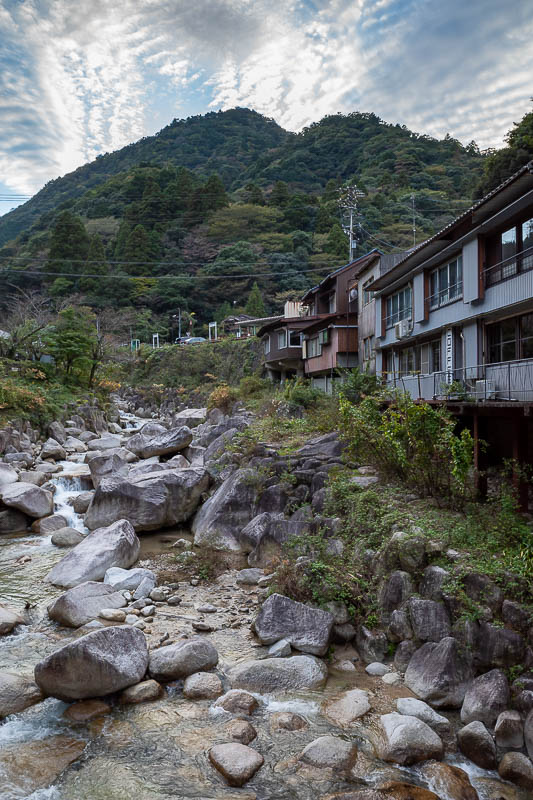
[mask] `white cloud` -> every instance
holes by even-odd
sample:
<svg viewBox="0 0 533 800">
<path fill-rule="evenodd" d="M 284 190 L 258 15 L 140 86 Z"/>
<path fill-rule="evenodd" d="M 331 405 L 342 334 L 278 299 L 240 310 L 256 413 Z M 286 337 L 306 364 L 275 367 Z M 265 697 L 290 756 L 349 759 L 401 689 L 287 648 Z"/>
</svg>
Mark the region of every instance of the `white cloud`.
<svg viewBox="0 0 533 800">
<path fill-rule="evenodd" d="M 189 96 L 203 79 L 201 101 L 206 109 L 249 106 L 295 131 L 329 113 L 372 110 L 388 121 L 404 123 L 418 131 L 442 137 L 447 131 L 465 142 L 475 137 L 482 147 L 500 143 L 513 120 L 519 120 L 529 106 L 533 25 L 526 0 L 478 0 L 438 3 L 419 0 L 277 0 L 160 0 L 91 0 L 90 4 L 69 0 L 0 0 L 0 37 L 5 44 L 0 59 L 0 175 L 16 191 L 34 192 L 47 180 L 69 171 L 102 152 L 116 149 L 157 128 L 152 108 L 158 103 L 162 121 L 165 102 L 169 104 L 165 122 L 188 113 Z"/>
</svg>

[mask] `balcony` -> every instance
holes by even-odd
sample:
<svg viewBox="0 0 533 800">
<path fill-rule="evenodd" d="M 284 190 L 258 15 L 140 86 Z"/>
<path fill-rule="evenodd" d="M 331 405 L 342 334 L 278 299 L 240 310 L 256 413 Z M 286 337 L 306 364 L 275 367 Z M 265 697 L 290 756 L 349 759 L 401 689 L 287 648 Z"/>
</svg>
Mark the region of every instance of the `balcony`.
<svg viewBox="0 0 533 800">
<path fill-rule="evenodd" d="M 527 272 L 533 269 L 533 247 L 524 250 L 509 257 L 490 267 L 486 267 L 483 271 L 483 279 L 485 288 L 495 285 L 524 272 Z"/>
<path fill-rule="evenodd" d="M 525 359 L 491 364 L 479 365 L 448 371 L 441 371 L 430 374 L 388 375 L 387 385 L 407 391 L 415 399 L 422 398 L 428 400 L 434 399 L 478 403 L 504 402 L 517 403 L 521 402 L 526 403 L 533 402 L 533 359 Z"/>
</svg>

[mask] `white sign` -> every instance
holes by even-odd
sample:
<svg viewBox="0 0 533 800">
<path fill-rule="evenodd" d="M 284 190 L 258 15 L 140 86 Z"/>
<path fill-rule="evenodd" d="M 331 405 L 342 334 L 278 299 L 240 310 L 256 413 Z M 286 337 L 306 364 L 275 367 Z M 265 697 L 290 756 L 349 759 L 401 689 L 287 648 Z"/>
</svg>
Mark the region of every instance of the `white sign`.
<svg viewBox="0 0 533 800">
<path fill-rule="evenodd" d="M 453 329 L 450 328 L 446 330 L 445 337 L 445 358 L 446 380 L 446 384 L 451 384 L 453 381 Z"/>
</svg>

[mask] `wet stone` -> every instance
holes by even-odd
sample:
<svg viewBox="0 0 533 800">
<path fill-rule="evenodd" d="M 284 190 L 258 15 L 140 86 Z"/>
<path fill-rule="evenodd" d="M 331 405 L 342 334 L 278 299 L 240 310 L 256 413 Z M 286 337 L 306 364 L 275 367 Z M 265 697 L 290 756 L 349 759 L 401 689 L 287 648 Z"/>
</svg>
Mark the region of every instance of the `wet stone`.
<svg viewBox="0 0 533 800">
<path fill-rule="evenodd" d="M 251 723 L 245 720 L 236 720 L 231 721 L 227 726 L 225 730 L 228 737 L 245 745 L 247 745 L 257 737 L 257 732 Z"/>
<path fill-rule="evenodd" d="M 93 699 L 75 703 L 69 706 L 63 713 L 63 717 L 71 722 L 78 723 L 84 723 L 107 714 L 111 711 L 111 706 L 107 703 L 98 699 Z"/>
<path fill-rule="evenodd" d="M 242 786 L 253 777 L 253 776 L 264 763 L 263 757 L 256 751 L 240 743 L 235 742 L 226 744 L 217 745 L 209 750 L 209 759 L 213 765 L 226 779 L 231 786 Z"/>
</svg>

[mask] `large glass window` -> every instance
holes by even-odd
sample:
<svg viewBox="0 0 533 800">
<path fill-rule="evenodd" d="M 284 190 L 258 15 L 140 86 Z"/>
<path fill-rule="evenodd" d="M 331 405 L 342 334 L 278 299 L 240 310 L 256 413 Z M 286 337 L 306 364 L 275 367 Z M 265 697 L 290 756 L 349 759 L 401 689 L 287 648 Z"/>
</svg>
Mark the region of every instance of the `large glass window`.
<svg viewBox="0 0 533 800">
<path fill-rule="evenodd" d="M 440 351 L 441 347 L 440 338 L 433 341 L 404 348 L 399 351 L 399 368 L 400 376 L 404 376 L 412 374 L 429 374 L 440 371 L 441 367 Z"/>
<path fill-rule="evenodd" d="M 533 218 L 521 224 L 522 226 L 522 248 L 524 251 L 532 247 L 533 247 Z"/>
<path fill-rule="evenodd" d="M 286 330 L 282 330 L 277 332 L 277 335 L 278 349 L 282 349 L 286 347 L 287 345 L 287 334 Z"/>
<path fill-rule="evenodd" d="M 313 337 L 307 340 L 307 358 L 310 358 L 321 355 L 321 349 L 318 336 Z"/>
<path fill-rule="evenodd" d="M 270 350 L 270 336 L 265 336 L 263 339 L 263 351 L 265 355 L 269 354 Z"/>
<path fill-rule="evenodd" d="M 489 326 L 487 330 L 488 363 L 497 363 L 512 360 L 519 358 L 519 337 L 518 322 L 517 318 L 512 318 Z"/>
<path fill-rule="evenodd" d="M 460 298 L 463 293 L 463 282 L 462 255 L 458 258 L 435 270 L 431 273 L 430 280 L 430 308 L 434 309 Z"/>
<path fill-rule="evenodd" d="M 386 327 L 391 327 L 398 322 L 405 319 L 411 319 L 412 315 L 412 300 L 411 287 L 408 286 L 388 297 L 386 301 Z"/>
<path fill-rule="evenodd" d="M 501 277 L 505 278 L 516 273 L 517 271 L 517 263 L 515 258 L 517 250 L 517 241 L 516 228 L 514 227 L 501 234 L 502 263 L 502 270 Z"/>
<path fill-rule="evenodd" d="M 302 340 L 302 335 L 299 331 L 289 330 L 289 347 L 300 347 Z"/>
</svg>

